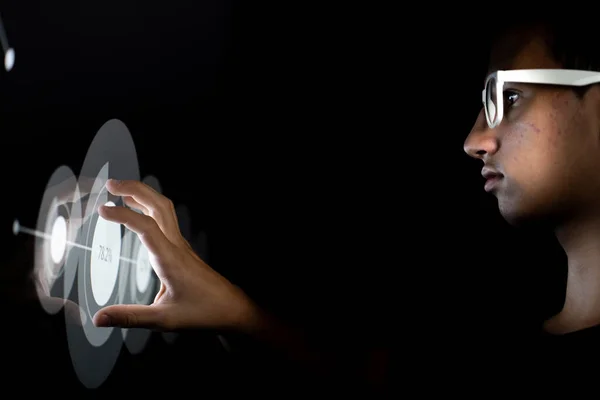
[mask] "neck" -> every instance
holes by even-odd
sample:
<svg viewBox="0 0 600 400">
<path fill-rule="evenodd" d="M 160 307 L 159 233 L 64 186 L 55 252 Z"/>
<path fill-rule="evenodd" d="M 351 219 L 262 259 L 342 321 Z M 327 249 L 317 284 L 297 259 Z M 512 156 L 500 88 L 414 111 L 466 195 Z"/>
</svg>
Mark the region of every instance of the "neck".
<svg viewBox="0 0 600 400">
<path fill-rule="evenodd" d="M 555 229 L 555 235 L 566 253 L 568 260 L 568 274 L 565 303 L 563 308 L 560 312 L 545 323 L 545 330 L 554 334 L 563 334 L 580 330 L 600 324 L 600 213 L 595 215 L 586 215 L 563 224 Z"/>
</svg>

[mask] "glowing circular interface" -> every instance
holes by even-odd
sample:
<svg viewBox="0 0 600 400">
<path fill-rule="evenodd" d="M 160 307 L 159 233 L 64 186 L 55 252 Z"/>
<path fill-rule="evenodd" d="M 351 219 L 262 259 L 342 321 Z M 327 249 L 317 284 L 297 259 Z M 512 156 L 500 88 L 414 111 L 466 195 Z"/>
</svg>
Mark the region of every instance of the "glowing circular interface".
<svg viewBox="0 0 600 400">
<path fill-rule="evenodd" d="M 64 217 L 58 216 L 54 221 L 51 233 L 50 246 L 50 250 L 52 261 L 57 264 L 60 262 L 65 252 L 67 243 L 67 223 Z"/>
<path fill-rule="evenodd" d="M 108 301 L 114 289 L 118 277 L 121 247 L 121 228 L 120 224 L 105 220 L 99 216 L 94 231 L 91 253 L 90 268 L 91 287 L 93 296 L 96 302 L 100 306 L 104 306 Z M 111 206 L 116 206 L 113 202 L 109 201 L 104 205 Z"/>
<path fill-rule="evenodd" d="M 152 273 L 152 268 L 149 259 L 149 253 L 146 247 L 140 244 L 138 248 L 138 253 L 136 263 L 136 282 L 137 288 L 140 293 L 144 293 L 147 289 L 151 279 Z"/>
<path fill-rule="evenodd" d="M 4 60 L 5 66 L 6 71 L 10 72 L 12 69 L 14 65 L 15 61 L 15 53 L 14 49 L 10 48 L 6 51 Z"/>
</svg>

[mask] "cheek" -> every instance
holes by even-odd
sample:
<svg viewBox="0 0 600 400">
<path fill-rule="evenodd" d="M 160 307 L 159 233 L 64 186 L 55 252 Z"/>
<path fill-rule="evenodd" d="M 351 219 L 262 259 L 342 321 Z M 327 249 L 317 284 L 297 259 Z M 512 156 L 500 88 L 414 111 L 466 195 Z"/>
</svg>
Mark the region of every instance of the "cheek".
<svg viewBox="0 0 600 400">
<path fill-rule="evenodd" d="M 505 137 L 502 144 L 504 155 L 502 159 L 502 166 L 509 177 L 524 188 L 529 188 L 543 186 L 558 178 L 564 170 L 563 165 L 565 158 L 563 153 L 565 149 L 564 132 L 559 125 L 555 123 L 554 118 L 545 118 L 544 123 L 528 122 L 522 122 L 514 125 Z"/>
</svg>

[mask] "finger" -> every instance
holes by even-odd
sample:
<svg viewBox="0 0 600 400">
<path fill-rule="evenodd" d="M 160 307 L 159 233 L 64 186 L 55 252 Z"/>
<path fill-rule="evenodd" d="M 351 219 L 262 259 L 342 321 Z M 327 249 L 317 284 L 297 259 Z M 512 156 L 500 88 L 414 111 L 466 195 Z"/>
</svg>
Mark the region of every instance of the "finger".
<svg viewBox="0 0 600 400">
<path fill-rule="evenodd" d="M 94 326 L 103 327 L 141 328 L 156 329 L 165 328 L 165 323 L 164 314 L 160 306 L 132 305 L 113 305 L 100 310 L 96 314 L 93 318 Z"/>
<path fill-rule="evenodd" d="M 107 220 L 125 225 L 129 229 L 137 234 L 142 243 L 146 246 L 149 251 L 159 258 L 163 258 L 166 255 L 170 254 L 172 245 L 166 238 L 154 219 L 124 207 L 103 205 L 99 209 L 99 215 L 103 218 Z"/>
<path fill-rule="evenodd" d="M 123 199 L 124 203 L 131 208 L 138 210 L 144 214 L 149 216 L 149 212 L 148 209 L 135 200 L 133 197 L 129 196 L 124 196 Z"/>
<path fill-rule="evenodd" d="M 163 209 L 168 203 L 169 199 L 159 193 L 149 186 L 139 181 L 133 180 L 117 180 L 111 179 L 107 181 L 106 186 L 109 192 L 117 196 L 128 196 L 133 198 L 137 202 L 142 205 L 150 211 L 157 211 Z"/>
<path fill-rule="evenodd" d="M 163 282 L 161 282 L 159 291 L 158 292 L 155 297 L 153 302 L 155 303 L 158 302 L 158 301 L 165 292 L 166 291 L 166 287 Z"/>
<path fill-rule="evenodd" d="M 131 180 L 125 180 L 119 181 L 110 179 L 106 186 L 110 193 L 117 196 L 130 197 L 148 210 L 148 215 L 154 218 L 167 237 L 174 243 L 178 245 L 185 244 L 185 241 L 180 231 L 174 206 L 171 200 L 147 185 L 139 181 Z"/>
</svg>

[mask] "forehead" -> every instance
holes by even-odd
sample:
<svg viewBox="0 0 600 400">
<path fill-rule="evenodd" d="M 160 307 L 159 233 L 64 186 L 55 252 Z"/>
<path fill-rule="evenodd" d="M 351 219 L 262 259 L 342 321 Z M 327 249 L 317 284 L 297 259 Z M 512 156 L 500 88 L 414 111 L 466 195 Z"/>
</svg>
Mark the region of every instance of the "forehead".
<svg viewBox="0 0 600 400">
<path fill-rule="evenodd" d="M 489 73 L 499 70 L 524 69 L 551 68 L 560 68 L 560 64 L 553 59 L 548 42 L 548 38 L 542 27 L 531 27 L 520 27 L 511 29 L 496 40 L 492 48 L 490 56 Z"/>
</svg>

